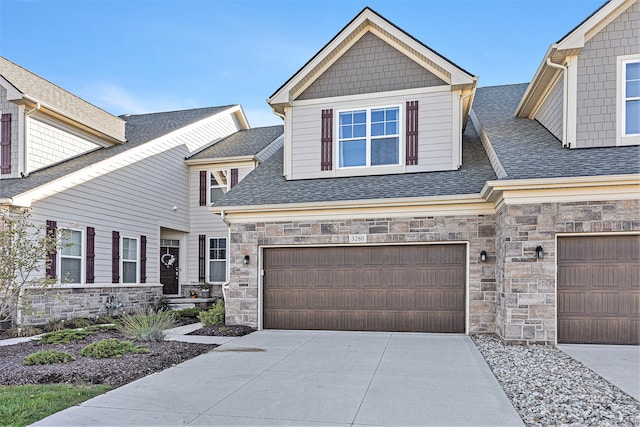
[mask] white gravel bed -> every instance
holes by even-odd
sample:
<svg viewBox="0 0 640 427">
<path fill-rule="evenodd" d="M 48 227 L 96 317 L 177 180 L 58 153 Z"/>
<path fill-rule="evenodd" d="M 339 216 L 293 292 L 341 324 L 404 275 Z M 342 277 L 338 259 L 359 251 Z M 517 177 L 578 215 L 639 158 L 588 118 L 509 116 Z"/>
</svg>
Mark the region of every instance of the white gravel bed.
<svg viewBox="0 0 640 427">
<path fill-rule="evenodd" d="M 482 334 L 472 337 L 506 394 L 526 425 L 533 426 L 543 425 L 584 426 L 640 426 L 640 403 L 589 369 L 581 363 L 552 346 L 534 345 L 529 346 L 505 345 L 494 335 Z"/>
</svg>

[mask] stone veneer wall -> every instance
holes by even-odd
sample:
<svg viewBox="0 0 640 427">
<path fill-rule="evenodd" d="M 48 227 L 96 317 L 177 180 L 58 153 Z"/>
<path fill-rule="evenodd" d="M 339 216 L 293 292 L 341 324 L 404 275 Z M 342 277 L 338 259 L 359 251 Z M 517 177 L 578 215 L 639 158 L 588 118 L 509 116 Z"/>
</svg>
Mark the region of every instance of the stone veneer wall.
<svg viewBox="0 0 640 427">
<path fill-rule="evenodd" d="M 495 215 L 490 215 L 468 216 L 397 218 L 309 221 L 263 222 L 231 225 L 229 255 L 231 283 L 226 302 L 226 320 L 228 324 L 242 324 L 254 327 L 258 326 L 258 256 L 261 245 L 316 245 L 321 244 L 348 245 L 349 234 L 366 234 L 369 244 L 388 244 L 414 242 L 447 242 L 452 241 L 469 242 L 469 264 L 470 333 L 495 332 Z M 488 262 L 480 263 L 479 256 L 482 249 L 488 252 Z M 251 262 L 248 266 L 243 265 L 243 257 L 249 254 Z"/>
<path fill-rule="evenodd" d="M 556 233 L 612 233 L 626 231 L 640 231 L 640 200 L 629 201 L 552 203 L 524 205 L 506 205 L 498 211 L 496 221 L 497 286 L 496 333 L 505 341 L 512 343 L 533 343 L 556 344 Z M 536 260 L 535 249 L 539 244 L 544 250 L 544 259 Z"/>
<path fill-rule="evenodd" d="M 26 296 L 31 302 L 32 315 L 23 313 L 21 323 L 28 325 L 44 324 L 51 320 L 67 320 L 75 318 L 89 318 L 135 312 L 139 310 L 143 310 L 157 302 L 162 296 L 162 285 L 148 284 L 133 286 L 100 286 L 86 285 L 54 287 L 43 289 L 31 289 L 27 291 Z M 122 304 L 121 309 L 109 311 L 106 306 L 107 299 L 111 297 Z"/>
</svg>

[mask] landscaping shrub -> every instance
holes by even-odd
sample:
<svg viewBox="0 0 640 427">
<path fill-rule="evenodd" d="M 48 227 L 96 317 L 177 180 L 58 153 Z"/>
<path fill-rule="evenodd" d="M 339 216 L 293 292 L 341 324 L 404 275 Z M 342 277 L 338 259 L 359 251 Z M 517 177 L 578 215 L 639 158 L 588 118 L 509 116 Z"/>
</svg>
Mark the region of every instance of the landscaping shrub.
<svg viewBox="0 0 640 427">
<path fill-rule="evenodd" d="M 188 308 L 177 310 L 171 312 L 175 318 L 179 321 L 183 321 L 192 319 L 194 320 L 198 318 L 198 314 L 204 310 L 197 307 Z"/>
<path fill-rule="evenodd" d="M 69 343 L 73 341 L 78 341 L 82 340 L 95 332 L 86 329 L 78 330 L 68 329 L 46 333 L 38 339 L 33 342 L 38 345 L 47 344 L 65 344 Z"/>
<path fill-rule="evenodd" d="M 47 324 L 43 325 L 42 328 L 44 332 L 52 332 L 65 329 L 65 325 L 63 320 L 59 319 L 50 319 Z"/>
<path fill-rule="evenodd" d="M 84 328 L 89 327 L 92 323 L 92 322 L 85 318 L 73 318 L 64 322 L 64 327 L 67 329 L 73 329 Z"/>
<path fill-rule="evenodd" d="M 202 312 L 198 314 L 198 318 L 203 325 L 204 326 L 211 326 L 218 325 L 224 323 L 225 319 L 225 308 L 223 302 L 219 302 L 214 306 L 210 309 Z"/>
<path fill-rule="evenodd" d="M 28 337 L 40 334 L 42 330 L 36 327 L 28 325 L 24 325 L 22 326 L 16 326 L 11 328 L 7 331 L 7 335 L 14 337 Z"/>
<path fill-rule="evenodd" d="M 60 363 L 67 363 L 75 360 L 74 356 L 66 352 L 55 350 L 43 350 L 31 354 L 24 358 L 24 365 L 42 365 Z"/>
<path fill-rule="evenodd" d="M 129 352 L 138 354 L 150 352 L 147 348 L 135 345 L 130 341 L 121 341 L 114 338 L 111 338 L 103 340 L 87 345 L 86 347 L 82 348 L 80 354 L 85 357 L 98 358 L 118 358 Z"/>
<path fill-rule="evenodd" d="M 121 318 L 118 323 L 118 328 L 130 339 L 138 341 L 160 341 L 164 339 L 165 334 L 165 330 L 175 327 L 175 319 L 171 312 L 165 311 L 154 312 L 152 309 L 145 312 L 136 314 L 126 315 Z"/>
</svg>

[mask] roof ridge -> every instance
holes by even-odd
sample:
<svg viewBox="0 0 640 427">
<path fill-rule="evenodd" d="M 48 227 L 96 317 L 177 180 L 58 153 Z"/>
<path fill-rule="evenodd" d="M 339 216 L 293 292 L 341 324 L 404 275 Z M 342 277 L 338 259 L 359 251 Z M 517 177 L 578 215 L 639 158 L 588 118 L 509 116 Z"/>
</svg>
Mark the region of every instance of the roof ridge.
<svg viewBox="0 0 640 427">
<path fill-rule="evenodd" d="M 229 104 L 227 105 L 218 106 L 200 107 L 183 109 L 175 110 L 164 111 L 134 114 L 128 113 L 117 116 L 121 118 L 135 117 L 155 115 L 162 114 L 174 113 L 183 112 L 203 110 L 212 109 L 227 109 L 241 105 L 239 104 Z"/>
</svg>

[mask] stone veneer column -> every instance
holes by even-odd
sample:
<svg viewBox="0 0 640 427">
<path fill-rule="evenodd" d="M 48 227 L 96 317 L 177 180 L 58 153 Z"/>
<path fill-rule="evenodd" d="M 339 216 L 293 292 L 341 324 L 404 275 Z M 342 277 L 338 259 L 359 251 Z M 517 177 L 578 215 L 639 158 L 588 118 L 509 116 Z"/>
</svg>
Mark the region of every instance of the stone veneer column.
<svg viewBox="0 0 640 427">
<path fill-rule="evenodd" d="M 366 234 L 368 244 L 398 244 L 416 242 L 445 242 L 456 241 L 469 243 L 469 316 L 470 332 L 495 332 L 495 219 L 494 215 L 470 216 L 395 218 L 339 220 L 263 222 L 231 225 L 229 254 L 230 270 L 230 281 L 226 304 L 226 321 L 230 324 L 242 324 L 256 327 L 259 323 L 259 289 L 259 251 L 262 246 L 306 245 L 321 244 L 348 245 L 350 234 Z M 488 261 L 482 264 L 478 258 L 482 249 L 488 253 Z M 249 255 L 251 261 L 247 267 L 243 264 L 244 255 Z"/>
</svg>

